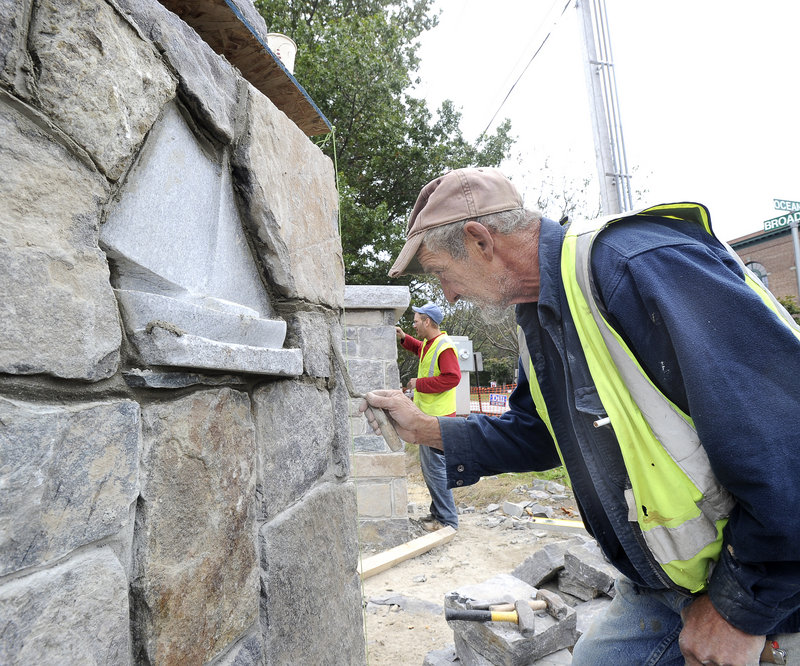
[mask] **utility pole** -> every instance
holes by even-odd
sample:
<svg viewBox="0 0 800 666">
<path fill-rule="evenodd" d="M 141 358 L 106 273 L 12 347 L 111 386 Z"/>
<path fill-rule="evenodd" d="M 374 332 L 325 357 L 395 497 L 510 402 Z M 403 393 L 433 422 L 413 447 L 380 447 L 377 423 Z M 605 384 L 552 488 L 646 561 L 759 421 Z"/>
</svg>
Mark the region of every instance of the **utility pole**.
<svg viewBox="0 0 800 666">
<path fill-rule="evenodd" d="M 605 215 L 620 213 L 632 209 L 631 179 L 627 164 L 620 117 L 605 0 L 576 0 L 584 54 L 584 62 L 593 128 L 596 159 L 600 185 L 602 210 Z"/>
</svg>

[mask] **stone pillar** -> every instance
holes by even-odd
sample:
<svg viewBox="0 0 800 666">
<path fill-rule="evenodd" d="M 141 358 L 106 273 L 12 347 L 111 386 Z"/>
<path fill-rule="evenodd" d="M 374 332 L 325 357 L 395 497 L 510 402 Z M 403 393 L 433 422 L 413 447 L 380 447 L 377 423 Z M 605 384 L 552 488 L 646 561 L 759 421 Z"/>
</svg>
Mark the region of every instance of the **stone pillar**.
<svg viewBox="0 0 800 666">
<path fill-rule="evenodd" d="M 0 665 L 67 664 L 259 666 L 263 664 L 365 663 L 359 581 L 356 494 L 350 475 L 347 392 L 333 374 L 331 341 L 340 342 L 344 281 L 334 164 L 268 96 L 258 51 L 249 52 L 257 83 L 213 50 L 205 38 L 157 0 L 21 0 L 0 4 L 0 345 Z M 190 2 L 200 15 L 223 6 L 231 20 L 211 23 L 219 39 L 235 45 L 242 31 L 267 31 L 251 0 Z"/>
<path fill-rule="evenodd" d="M 408 541 L 407 486 L 405 472 L 405 452 L 391 452 L 383 438 L 368 431 L 367 421 L 357 410 L 358 400 L 350 400 L 350 426 L 353 437 L 352 464 L 357 494 L 361 546 L 372 546 L 382 550 Z M 355 388 L 362 392 L 383 388 L 397 389 L 401 387 L 397 359 L 395 325 L 410 304 L 410 294 L 407 287 L 383 286 L 346 286 L 345 291 L 345 310 L 344 317 L 345 339 L 343 351 Z"/>
</svg>

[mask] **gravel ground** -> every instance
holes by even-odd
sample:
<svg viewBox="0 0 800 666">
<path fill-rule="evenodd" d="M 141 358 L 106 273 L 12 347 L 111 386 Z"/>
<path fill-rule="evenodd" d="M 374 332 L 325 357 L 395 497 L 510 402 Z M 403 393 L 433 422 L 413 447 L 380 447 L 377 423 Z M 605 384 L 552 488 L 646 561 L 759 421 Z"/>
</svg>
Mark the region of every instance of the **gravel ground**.
<svg viewBox="0 0 800 666">
<path fill-rule="evenodd" d="M 498 574 L 509 573 L 537 549 L 548 543 L 569 538 L 570 534 L 543 530 L 525 518 L 517 519 L 505 516 L 500 509 L 489 511 L 489 506 L 470 508 L 460 515 L 459 529 L 453 540 L 363 581 L 363 592 L 368 660 L 369 666 L 406 666 L 421 665 L 427 653 L 453 644 L 453 633 L 444 619 L 442 603 L 446 593 L 462 586 L 481 582 Z M 417 519 L 428 511 L 429 497 L 424 485 L 412 475 L 408 480 L 412 538 L 425 533 Z M 530 488 L 518 488 L 509 500 L 514 502 L 535 501 L 552 508 L 558 518 L 575 518 L 573 501 L 570 492 L 556 493 L 554 500 L 531 499 Z"/>
</svg>

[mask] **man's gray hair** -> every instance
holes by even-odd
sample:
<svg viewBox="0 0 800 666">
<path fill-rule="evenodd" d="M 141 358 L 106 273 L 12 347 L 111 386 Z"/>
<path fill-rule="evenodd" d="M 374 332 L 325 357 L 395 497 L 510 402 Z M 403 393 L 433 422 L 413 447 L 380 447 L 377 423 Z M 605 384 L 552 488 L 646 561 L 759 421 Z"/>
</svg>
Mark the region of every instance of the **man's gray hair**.
<svg viewBox="0 0 800 666">
<path fill-rule="evenodd" d="M 446 252 L 456 260 L 463 260 L 467 258 L 467 254 L 464 236 L 464 226 L 468 220 L 462 221 L 433 228 L 425 233 L 422 244 L 426 249 L 432 252 Z M 510 210 L 486 215 L 475 218 L 475 220 L 491 231 L 500 234 L 505 235 L 529 228 L 533 223 L 541 220 L 542 214 L 537 211 L 530 211 L 523 208 Z"/>
</svg>

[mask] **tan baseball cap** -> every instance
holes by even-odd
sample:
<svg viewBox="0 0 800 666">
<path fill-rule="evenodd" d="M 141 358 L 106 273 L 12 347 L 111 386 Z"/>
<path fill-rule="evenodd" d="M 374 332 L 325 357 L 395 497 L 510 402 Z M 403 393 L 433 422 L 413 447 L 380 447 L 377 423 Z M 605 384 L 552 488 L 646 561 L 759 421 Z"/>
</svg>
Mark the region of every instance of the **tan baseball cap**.
<svg viewBox="0 0 800 666">
<path fill-rule="evenodd" d="M 487 214 L 522 208 L 523 204 L 521 196 L 515 187 L 497 168 L 482 167 L 458 169 L 448 172 L 425 185 L 420 192 L 408 221 L 406 242 L 389 272 L 389 277 L 397 277 L 406 273 L 418 273 L 423 271 L 415 258 L 426 232 L 435 227 L 476 218 Z"/>
</svg>

